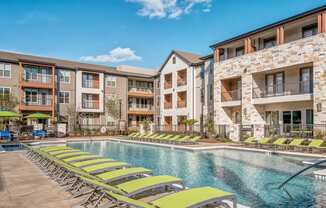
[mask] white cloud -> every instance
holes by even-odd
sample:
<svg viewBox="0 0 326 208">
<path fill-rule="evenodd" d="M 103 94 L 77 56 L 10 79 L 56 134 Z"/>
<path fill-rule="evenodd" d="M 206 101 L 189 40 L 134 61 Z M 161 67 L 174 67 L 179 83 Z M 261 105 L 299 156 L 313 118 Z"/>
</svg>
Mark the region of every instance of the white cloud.
<svg viewBox="0 0 326 208">
<path fill-rule="evenodd" d="M 137 61 L 142 60 L 142 57 L 136 55 L 134 51 L 129 48 L 125 48 L 117 47 L 109 52 L 109 54 L 98 55 L 94 56 L 84 56 L 80 58 L 80 60 L 88 62 L 92 62 L 105 63 L 110 62 L 115 63 L 127 61 Z"/>
<path fill-rule="evenodd" d="M 125 0 L 128 2 L 140 4 L 141 8 L 142 9 L 139 9 L 137 13 L 141 16 L 145 16 L 151 18 L 166 18 L 173 19 L 178 17 L 184 14 L 187 14 L 191 13 L 193 8 L 197 5 L 201 6 L 201 11 L 205 12 L 209 12 L 212 4 L 212 0 Z"/>
</svg>

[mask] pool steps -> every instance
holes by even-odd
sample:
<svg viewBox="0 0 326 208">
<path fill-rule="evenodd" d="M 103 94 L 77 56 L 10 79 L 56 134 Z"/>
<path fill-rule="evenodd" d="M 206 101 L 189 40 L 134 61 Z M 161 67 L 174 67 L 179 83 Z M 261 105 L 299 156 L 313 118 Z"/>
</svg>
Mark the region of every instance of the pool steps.
<svg viewBox="0 0 326 208">
<path fill-rule="evenodd" d="M 326 169 L 324 169 L 322 170 L 314 171 L 313 173 L 315 177 L 317 180 L 326 181 Z"/>
</svg>

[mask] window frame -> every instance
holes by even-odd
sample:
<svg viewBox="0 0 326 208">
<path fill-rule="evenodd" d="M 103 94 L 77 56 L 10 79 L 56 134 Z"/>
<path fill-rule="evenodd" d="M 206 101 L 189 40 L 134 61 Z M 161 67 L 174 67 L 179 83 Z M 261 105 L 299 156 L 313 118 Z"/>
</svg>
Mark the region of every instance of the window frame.
<svg viewBox="0 0 326 208">
<path fill-rule="evenodd" d="M 3 73 L 4 74 L 0 75 L 0 78 L 4 78 L 11 79 L 11 73 L 12 69 L 11 64 L 6 63 L 2 62 L 0 62 L 0 67 L 2 65 L 3 67 L 3 69 L 0 68 L 0 71 L 3 71 Z M 5 71 L 9 71 L 9 76 L 5 76 Z M 6 70 L 6 66 L 10 67 L 9 68 L 9 70 Z"/>
<path fill-rule="evenodd" d="M 235 57 L 243 56 L 245 53 L 244 46 L 240 46 L 240 47 L 235 48 Z M 241 54 L 237 54 L 240 52 L 241 52 Z"/>
<path fill-rule="evenodd" d="M 70 91 L 59 91 L 58 94 L 58 103 L 61 104 L 70 104 Z M 64 96 L 61 96 L 61 94 L 62 92 Z M 66 100 L 68 97 L 68 102 L 66 102 Z M 62 98 L 62 101 L 65 101 L 63 102 L 61 102 L 61 101 Z"/>
<path fill-rule="evenodd" d="M 116 88 L 117 84 L 117 77 L 116 76 L 108 75 L 106 77 L 105 83 L 106 81 L 106 86 L 112 88 Z M 114 86 L 110 84 L 108 83 L 114 83 Z"/>
<path fill-rule="evenodd" d="M 317 34 L 318 34 L 318 24 L 316 23 L 312 23 L 314 24 L 307 25 L 302 27 L 302 38 L 305 38 L 313 36 Z M 305 36 L 305 32 L 308 31 L 310 30 L 312 31 L 312 35 L 309 36 Z"/>
<path fill-rule="evenodd" d="M 67 70 L 64 70 L 60 69 L 59 72 L 59 81 L 60 83 L 69 84 L 71 83 L 71 72 Z M 61 73 L 65 74 L 66 73 L 68 74 L 61 76 Z M 66 81 L 66 78 L 68 78 L 68 81 Z M 60 79 L 63 77 L 63 80 Z M 65 75 L 69 74 L 68 75 L 68 76 Z"/>
<path fill-rule="evenodd" d="M 276 37 L 274 36 L 272 37 L 271 37 L 263 39 L 263 49 L 266 49 L 271 48 L 276 46 Z M 268 43 L 272 43 L 272 45 L 268 47 L 266 46 Z"/>
</svg>

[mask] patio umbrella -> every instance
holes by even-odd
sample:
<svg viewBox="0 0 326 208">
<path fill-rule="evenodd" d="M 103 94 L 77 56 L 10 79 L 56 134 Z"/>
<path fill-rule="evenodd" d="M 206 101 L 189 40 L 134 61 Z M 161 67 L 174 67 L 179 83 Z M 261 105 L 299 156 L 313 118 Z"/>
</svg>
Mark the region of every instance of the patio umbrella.
<svg viewBox="0 0 326 208">
<path fill-rule="evenodd" d="M 21 115 L 15 112 L 9 111 L 0 111 L 0 118 L 17 118 L 21 116 Z"/>
<path fill-rule="evenodd" d="M 25 117 L 25 118 L 32 119 L 47 119 L 51 117 L 47 114 L 41 113 L 34 113 L 32 114 L 31 114 Z"/>
</svg>

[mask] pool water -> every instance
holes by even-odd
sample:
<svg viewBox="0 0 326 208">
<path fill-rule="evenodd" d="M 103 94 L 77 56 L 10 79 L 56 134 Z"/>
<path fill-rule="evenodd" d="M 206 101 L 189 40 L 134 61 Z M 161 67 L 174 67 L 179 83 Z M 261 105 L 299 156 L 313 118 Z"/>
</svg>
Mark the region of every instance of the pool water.
<svg viewBox="0 0 326 208">
<path fill-rule="evenodd" d="M 290 176 L 304 167 L 301 162 L 304 158 L 288 156 L 270 155 L 262 153 L 234 150 L 219 150 L 198 152 L 194 152 L 144 145 L 102 141 L 97 142 L 92 142 L 70 143 L 69 145 L 79 149 L 126 162 L 132 165 L 145 167 L 153 170 L 155 175 L 164 174 L 176 176 L 182 178 L 188 187 L 210 186 L 225 190 L 236 194 L 239 203 L 248 206 L 256 208 L 281 207 L 291 208 L 292 207 L 326 207 L 326 182 L 315 180 L 311 174 L 313 170 L 309 171 L 303 175 L 296 178 L 289 183 L 285 187 L 291 196 L 287 195 L 285 191 L 279 190 L 277 187 Z"/>
</svg>

